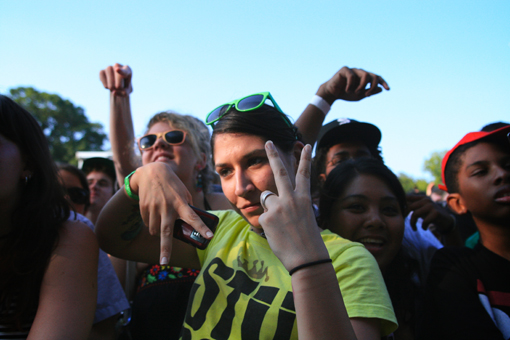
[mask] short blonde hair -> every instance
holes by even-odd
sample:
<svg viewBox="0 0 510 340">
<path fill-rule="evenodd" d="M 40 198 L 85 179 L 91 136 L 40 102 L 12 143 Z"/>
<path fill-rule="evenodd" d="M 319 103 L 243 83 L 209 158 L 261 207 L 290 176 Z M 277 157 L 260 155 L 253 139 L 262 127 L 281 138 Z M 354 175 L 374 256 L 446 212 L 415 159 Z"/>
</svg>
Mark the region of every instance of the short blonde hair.
<svg viewBox="0 0 510 340">
<path fill-rule="evenodd" d="M 154 115 L 150 120 L 147 127 L 147 132 L 154 124 L 161 122 L 171 124 L 174 128 L 183 130 L 187 132 L 187 138 L 197 158 L 202 160 L 202 152 L 206 157 L 205 167 L 199 172 L 202 176 L 203 190 L 206 193 L 210 192 L 211 185 L 214 181 L 216 175 L 213 169 L 213 166 L 211 158 L 210 133 L 206 125 L 200 120 L 190 115 L 184 115 L 169 111 L 164 111 Z"/>
</svg>

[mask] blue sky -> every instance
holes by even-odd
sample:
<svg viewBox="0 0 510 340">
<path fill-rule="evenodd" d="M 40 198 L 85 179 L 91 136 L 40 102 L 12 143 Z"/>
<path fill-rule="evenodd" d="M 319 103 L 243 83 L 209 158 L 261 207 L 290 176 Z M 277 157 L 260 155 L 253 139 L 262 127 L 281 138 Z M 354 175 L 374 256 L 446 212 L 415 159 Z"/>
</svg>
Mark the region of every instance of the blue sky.
<svg viewBox="0 0 510 340">
<path fill-rule="evenodd" d="M 383 155 L 388 166 L 397 173 L 403 172 L 415 177 L 429 177 L 422 170 L 423 161 L 433 152 L 450 148 L 466 133 L 494 121 L 510 121 L 510 1 L 309 1 L 305 2 L 289 1 L 149 1 L 97 1 L 0 1 L 0 93 L 5 94 L 12 87 L 29 86 L 61 96 L 84 108 L 90 120 L 102 123 L 108 132 L 108 93 L 101 85 L 98 76 L 100 70 L 117 62 L 131 65 L 134 73 L 132 103 L 136 134 L 140 136 L 153 113 L 169 109 L 203 118 L 213 108 L 225 102 L 256 92 L 271 91 L 281 108 L 295 120 L 306 106 L 318 87 L 344 65 L 363 68 L 383 76 L 392 90 L 356 103 L 336 102 L 326 120 L 348 117 L 373 123 L 381 129 Z"/>
</svg>

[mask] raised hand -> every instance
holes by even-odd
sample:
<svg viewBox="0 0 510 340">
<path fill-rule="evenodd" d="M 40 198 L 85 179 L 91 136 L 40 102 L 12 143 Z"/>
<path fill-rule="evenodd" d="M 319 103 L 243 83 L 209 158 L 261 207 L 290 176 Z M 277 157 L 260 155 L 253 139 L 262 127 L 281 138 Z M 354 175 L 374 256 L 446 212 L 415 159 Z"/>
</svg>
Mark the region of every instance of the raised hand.
<svg viewBox="0 0 510 340">
<path fill-rule="evenodd" d="M 154 236 L 160 236 L 160 264 L 167 264 L 169 260 L 172 249 L 173 235 L 173 229 L 176 219 L 180 218 L 189 224 L 205 238 L 209 239 L 214 235 L 211 231 L 203 222 L 200 218 L 189 206 L 192 202 L 191 194 L 184 185 L 167 164 L 154 162 L 137 169 L 131 178 L 130 185 L 133 192 L 139 196 L 140 200 L 140 213 L 144 223 L 149 229 L 150 234 Z"/>
<path fill-rule="evenodd" d="M 375 94 L 382 92 L 381 85 L 386 91 L 390 89 L 385 80 L 381 77 L 373 73 L 357 68 L 349 68 L 344 66 L 329 80 L 320 86 L 317 94 L 325 100 L 331 105 L 335 100 L 340 99 L 348 101 L 357 101 Z M 370 86 L 367 90 L 366 88 L 369 83 Z"/>
<path fill-rule="evenodd" d="M 129 66 L 116 63 L 114 66 L 109 66 L 102 70 L 100 72 L 99 76 L 102 83 L 105 88 L 110 90 L 114 96 L 126 97 L 133 91 L 131 79 L 132 79 L 132 71 Z"/>
<path fill-rule="evenodd" d="M 423 219 L 422 227 L 425 231 L 432 224 L 437 228 L 440 233 L 444 234 L 454 230 L 455 220 L 451 213 L 445 208 L 433 202 L 428 196 L 420 195 L 410 194 L 406 196 L 408 204 L 408 210 L 413 212 L 410 222 L 413 229 L 416 230 L 416 223 L 419 217 Z"/>
<path fill-rule="evenodd" d="M 310 193 L 311 153 L 311 145 L 306 145 L 302 151 L 295 182 L 295 188 L 288 172 L 294 169 L 286 169 L 273 143 L 269 140 L 265 146 L 268 157 L 275 179 L 278 192 L 267 196 L 266 191 L 261 194 L 261 202 L 264 197 L 265 212 L 259 217 L 259 221 L 264 230 L 270 247 L 283 264 L 287 270 L 306 263 L 329 258 L 329 255 L 320 234 L 320 230 L 317 225 L 313 211 Z"/>
</svg>

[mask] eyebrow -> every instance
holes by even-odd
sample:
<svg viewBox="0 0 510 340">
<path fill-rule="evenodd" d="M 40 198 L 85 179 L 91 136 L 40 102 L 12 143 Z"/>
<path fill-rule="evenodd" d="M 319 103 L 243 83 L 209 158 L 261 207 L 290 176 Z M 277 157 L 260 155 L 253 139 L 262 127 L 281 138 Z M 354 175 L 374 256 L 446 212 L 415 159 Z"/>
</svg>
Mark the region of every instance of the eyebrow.
<svg viewBox="0 0 510 340">
<path fill-rule="evenodd" d="M 243 161 L 250 158 L 254 156 L 259 156 L 262 154 L 267 157 L 267 155 L 265 149 L 256 149 L 244 155 L 243 156 L 241 159 Z M 215 168 L 220 167 L 220 168 L 223 167 L 229 166 L 229 164 L 227 163 L 218 163 L 220 164 L 215 164 Z"/>
<path fill-rule="evenodd" d="M 485 165 L 490 162 L 485 160 L 479 160 L 481 161 L 476 161 L 468 165 L 466 165 L 466 169 L 469 169 L 470 167 L 477 166 Z"/>
</svg>

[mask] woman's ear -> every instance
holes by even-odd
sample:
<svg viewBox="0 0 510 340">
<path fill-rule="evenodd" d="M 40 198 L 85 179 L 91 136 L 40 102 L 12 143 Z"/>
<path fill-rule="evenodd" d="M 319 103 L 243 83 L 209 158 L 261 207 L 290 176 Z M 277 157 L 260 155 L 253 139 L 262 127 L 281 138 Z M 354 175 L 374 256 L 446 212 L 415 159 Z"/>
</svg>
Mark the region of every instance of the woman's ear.
<svg viewBox="0 0 510 340">
<path fill-rule="evenodd" d="M 207 158 L 205 153 L 200 153 L 200 157 L 197 162 L 195 166 L 195 168 L 199 171 L 200 171 L 206 167 L 207 163 Z"/>
<path fill-rule="evenodd" d="M 448 195 L 446 199 L 448 205 L 455 213 L 459 215 L 466 214 L 468 211 L 467 207 L 464 204 L 461 195 L 458 193 L 453 193 Z"/>
</svg>

